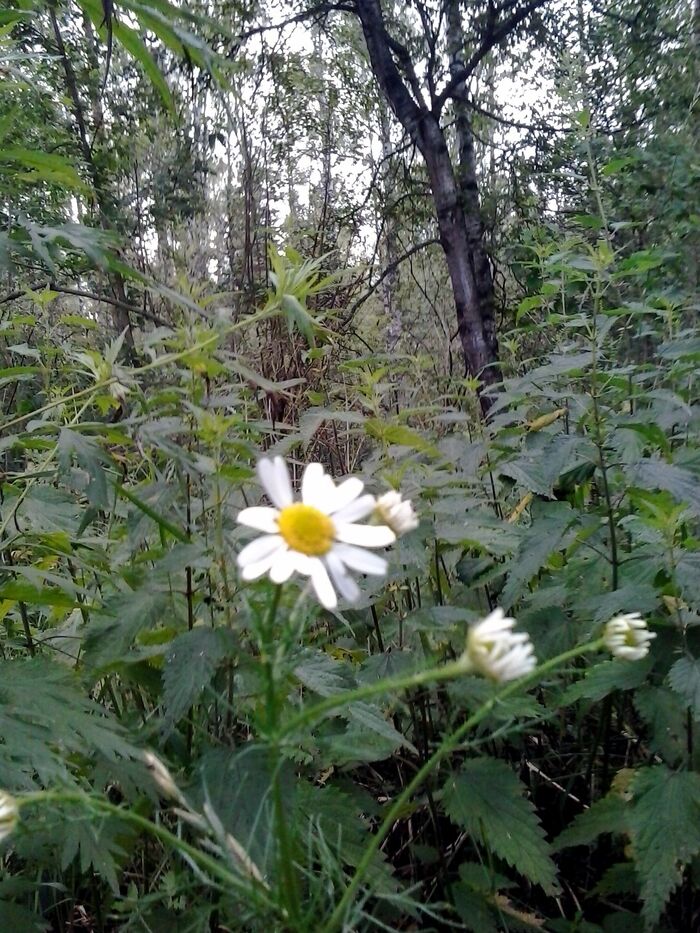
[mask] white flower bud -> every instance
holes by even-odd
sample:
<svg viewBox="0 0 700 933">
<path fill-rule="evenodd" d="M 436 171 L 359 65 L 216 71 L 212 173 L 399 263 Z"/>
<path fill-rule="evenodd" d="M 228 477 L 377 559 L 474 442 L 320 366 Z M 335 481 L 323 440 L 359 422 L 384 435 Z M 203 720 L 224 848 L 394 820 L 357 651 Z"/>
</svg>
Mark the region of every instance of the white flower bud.
<svg viewBox="0 0 700 933">
<path fill-rule="evenodd" d="M 651 642 L 657 635 L 649 631 L 646 622 L 639 613 L 623 613 L 615 616 L 604 627 L 603 638 L 606 646 L 614 657 L 634 661 L 643 659 L 648 653 Z"/>
<path fill-rule="evenodd" d="M 502 609 L 497 608 L 484 619 L 469 627 L 466 650 L 461 658 L 467 671 L 475 671 L 498 682 L 505 682 L 517 679 L 533 671 L 537 663 L 528 634 L 511 631 L 516 623 L 515 619 L 506 617 Z"/>
<path fill-rule="evenodd" d="M 399 492 L 391 490 L 377 499 L 374 511 L 374 515 L 380 523 L 388 526 L 398 536 L 408 533 L 418 527 L 419 521 L 410 500 L 404 500 Z"/>
</svg>

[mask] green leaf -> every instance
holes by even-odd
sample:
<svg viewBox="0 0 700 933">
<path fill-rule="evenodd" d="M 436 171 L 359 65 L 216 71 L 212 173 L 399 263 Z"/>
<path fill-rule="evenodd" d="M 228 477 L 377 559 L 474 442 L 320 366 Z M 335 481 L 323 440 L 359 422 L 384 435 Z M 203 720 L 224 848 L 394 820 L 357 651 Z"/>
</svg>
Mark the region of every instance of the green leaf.
<svg viewBox="0 0 700 933">
<path fill-rule="evenodd" d="M 165 654 L 163 673 L 163 696 L 164 714 L 161 726 L 162 731 L 167 734 L 188 711 L 204 689 L 210 684 L 219 664 L 226 654 L 225 642 L 221 632 L 207 627 L 199 626 L 173 639 Z"/>
<path fill-rule="evenodd" d="M 39 784 L 49 785 L 73 780 L 73 767 L 79 764 L 78 755 L 88 758 L 98 753 L 112 760 L 136 754 L 136 750 L 125 738 L 121 726 L 99 705 L 84 695 L 72 670 L 43 658 L 25 660 L 0 661 L 0 730 L 3 740 L 0 744 L 0 786 L 10 791 L 33 789 Z"/>
<path fill-rule="evenodd" d="M 589 668 L 584 677 L 568 687 L 557 701 L 558 704 L 566 705 L 582 698 L 598 701 L 617 690 L 629 690 L 637 688 L 646 682 L 653 665 L 653 660 L 650 656 L 640 661 L 627 661 L 619 659 L 604 661 Z"/>
<path fill-rule="evenodd" d="M 700 516 L 700 480 L 690 471 L 662 460 L 647 459 L 642 461 L 628 470 L 628 478 L 630 483 L 650 490 L 661 489 L 671 493 L 676 499 L 687 504 L 695 516 Z"/>
<path fill-rule="evenodd" d="M 144 586 L 138 589 L 117 594 L 106 601 L 96 618 L 92 620 L 86 636 L 85 645 L 87 659 L 96 670 L 101 670 L 128 660 L 129 649 L 137 635 L 145 629 L 152 628 L 162 620 L 171 601 L 170 594 L 157 588 Z"/>
<path fill-rule="evenodd" d="M 521 594 L 525 586 L 542 567 L 552 553 L 560 548 L 565 535 L 570 526 L 576 519 L 576 515 L 567 503 L 550 503 L 533 521 L 531 528 L 522 536 L 517 554 L 507 566 L 509 571 L 508 579 L 501 596 L 500 604 L 505 610 L 509 609 Z"/>
<path fill-rule="evenodd" d="M 146 503 L 133 492 L 122 485 L 115 485 L 118 494 L 136 506 L 142 512 L 154 521 L 160 528 L 169 533 L 179 541 L 183 543 L 188 543 L 189 539 L 186 533 L 173 524 Z"/>
<path fill-rule="evenodd" d="M 294 668 L 294 674 L 304 686 L 323 697 L 342 692 L 352 688 L 355 684 L 346 665 L 340 661 L 334 659 L 326 652 L 315 650 L 307 649 L 301 653 L 303 661 Z"/>
<path fill-rule="evenodd" d="M 700 660 L 683 656 L 672 665 L 668 676 L 671 689 L 681 697 L 686 705 L 691 708 L 695 721 L 700 720 Z"/>
<path fill-rule="evenodd" d="M 526 789 L 505 761 L 491 758 L 478 758 L 465 761 L 460 773 L 450 778 L 445 787 L 443 800 L 446 812 L 455 823 L 465 829 L 477 843 L 488 848 L 531 881 L 539 885 L 550 895 L 559 890 L 554 863 L 550 855 L 550 849 L 532 803 L 524 797 Z"/>
<path fill-rule="evenodd" d="M 25 166 L 31 170 L 27 177 L 34 178 L 60 184 L 68 188 L 88 193 L 90 189 L 80 177 L 71 162 L 67 159 L 55 153 L 48 153 L 26 149 L 21 147 L 11 147 L 0 150 L 0 162 L 18 163 Z"/>
<path fill-rule="evenodd" d="M 205 801 L 210 805 L 226 831 L 231 833 L 265 875 L 273 874 L 276 860 L 271 768 L 275 767 L 268 748 L 248 742 L 236 750 L 218 749 L 206 752 L 199 762 L 199 785 L 193 792 L 195 803 L 200 809 Z M 291 816 L 294 812 L 296 793 L 293 771 L 289 763 L 283 762 L 278 771 L 283 803 L 286 813 Z"/>
<path fill-rule="evenodd" d="M 175 108 L 172 95 L 163 75 L 137 32 L 114 18 L 113 23 L 113 33 L 115 38 L 123 47 L 141 66 L 154 87 L 159 93 L 167 109 L 171 115 L 175 116 Z"/>
<path fill-rule="evenodd" d="M 8 931 L 13 930 L 25 933 L 47 933 L 52 926 L 36 914 L 22 906 L 5 900 L 0 900 L 0 929 Z"/>
<path fill-rule="evenodd" d="M 688 551 L 684 550 L 678 556 L 675 566 L 676 577 L 681 593 L 688 603 L 700 609 L 700 551 Z"/>
<path fill-rule="evenodd" d="M 637 689 L 633 700 L 635 708 L 649 728 L 648 744 L 651 750 L 660 755 L 670 764 L 675 764 L 683 760 L 687 753 L 687 720 L 686 708 L 678 695 L 667 688 L 647 686 Z M 641 662 L 630 662 L 636 664 Z"/>
<path fill-rule="evenodd" d="M 643 914 L 648 929 L 654 929 L 672 892 L 682 880 L 682 870 L 700 851 L 700 775 L 692 772 L 673 772 L 661 765 L 640 770 L 632 785 L 634 800 L 631 815 L 631 825 L 635 863 L 641 882 L 641 895 L 644 903 Z"/>
<path fill-rule="evenodd" d="M 554 851 L 558 851 L 564 848 L 575 846 L 589 845 L 600 835 L 606 833 L 620 834 L 627 832 L 629 828 L 627 807 L 624 799 L 619 793 L 613 792 L 595 802 L 587 809 L 575 817 L 571 824 L 555 839 L 552 845 Z"/>
</svg>

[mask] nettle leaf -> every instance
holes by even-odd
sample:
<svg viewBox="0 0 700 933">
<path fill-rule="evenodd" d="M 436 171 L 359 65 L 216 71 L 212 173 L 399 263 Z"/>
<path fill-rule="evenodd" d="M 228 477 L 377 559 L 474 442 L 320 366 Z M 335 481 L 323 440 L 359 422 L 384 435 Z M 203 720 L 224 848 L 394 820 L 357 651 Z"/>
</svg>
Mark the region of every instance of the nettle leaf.
<svg viewBox="0 0 700 933">
<path fill-rule="evenodd" d="M 682 657 L 673 664 L 669 672 L 668 678 L 671 689 L 681 697 L 687 706 L 691 708 L 695 721 L 700 720 L 700 660 L 687 657 Z"/>
<path fill-rule="evenodd" d="M 86 489 L 86 493 L 89 503 L 97 509 L 106 509 L 109 504 L 107 484 L 105 473 L 105 465 L 109 464 L 109 458 L 96 440 L 64 427 L 60 431 L 57 447 L 58 462 L 62 473 L 68 473 L 74 454 L 79 465 L 87 475 L 88 481 Z"/>
<path fill-rule="evenodd" d="M 165 655 L 163 673 L 163 697 L 164 715 L 161 728 L 166 735 L 188 711 L 212 680 L 219 664 L 226 654 L 226 647 L 223 631 L 199 626 L 175 638 L 168 647 Z"/>
<path fill-rule="evenodd" d="M 583 439 L 573 435 L 560 434 L 552 437 L 540 434 L 528 437 L 525 448 L 518 459 L 498 464 L 498 472 L 512 478 L 526 489 L 536 494 L 550 498 L 554 497 L 553 486 L 566 468 L 570 469 L 579 458 L 579 453 L 582 449 Z"/>
<path fill-rule="evenodd" d="M 300 815 L 307 823 L 307 832 L 310 837 L 322 840 L 325 849 L 331 851 L 338 861 L 355 868 L 363 856 L 370 825 L 365 808 L 365 800 L 359 795 L 353 795 L 333 785 L 318 786 L 302 781 L 297 788 Z M 373 890 L 386 893 L 396 890 L 397 885 L 382 852 L 375 852 L 372 861 L 371 876 Z"/>
<path fill-rule="evenodd" d="M 617 690 L 628 690 L 637 688 L 646 682 L 653 665 L 653 659 L 649 656 L 641 661 L 627 661 L 619 659 L 604 661 L 589 668 L 584 677 L 568 687 L 557 701 L 557 705 L 566 705 L 583 698 L 598 701 Z"/>
<path fill-rule="evenodd" d="M 215 749 L 205 753 L 199 763 L 199 782 L 192 792 L 195 804 L 200 810 L 205 801 L 209 804 L 227 832 L 231 833 L 265 875 L 274 872 L 275 841 L 272 784 L 272 769 L 276 767 L 267 747 L 248 742 L 237 749 Z M 297 789 L 291 764 L 283 762 L 278 769 L 283 804 L 287 813 L 294 813 Z"/>
<path fill-rule="evenodd" d="M 629 832 L 628 808 L 624 799 L 619 793 L 613 792 L 594 803 L 587 809 L 575 817 L 571 824 L 555 839 L 552 845 L 554 852 L 568 847 L 589 845 L 596 840 L 599 835 L 607 833 L 619 834 Z"/>
<path fill-rule="evenodd" d="M 541 569 L 551 554 L 562 547 L 567 530 L 576 519 L 575 513 L 566 503 L 551 503 L 540 515 L 534 519 L 531 527 L 521 539 L 517 554 L 508 565 L 509 574 L 506 585 L 501 595 L 500 604 L 505 609 L 509 609 L 520 595 L 527 584 Z"/>
<path fill-rule="evenodd" d="M 687 504 L 695 516 L 700 516 L 700 479 L 688 470 L 662 460 L 645 459 L 628 470 L 628 478 L 630 483 L 649 490 L 660 489 L 669 492 L 678 500 Z"/>
<path fill-rule="evenodd" d="M 351 723 L 377 734 L 381 738 L 385 739 L 395 747 L 405 746 L 413 753 L 417 755 L 417 750 L 408 739 L 396 730 L 386 718 L 384 714 L 377 706 L 362 702 L 355 702 L 340 710 L 340 714 Z"/>
<path fill-rule="evenodd" d="M 643 914 L 648 930 L 655 927 L 672 892 L 682 880 L 682 870 L 700 851 L 700 775 L 689 771 L 674 772 L 662 765 L 640 770 L 632 784 L 634 799 L 631 814 L 631 825 L 635 863 L 641 882 L 641 895 L 644 903 Z"/>
<path fill-rule="evenodd" d="M 119 882 L 116 869 L 127 859 L 123 845 L 132 835 L 123 821 L 113 817 L 95 823 L 77 813 L 73 818 L 64 820 L 59 832 L 62 837 L 61 865 L 63 872 L 67 870 L 76 857 L 79 857 L 80 870 L 84 873 L 93 870 L 103 878 L 115 895 L 119 893 Z"/>
<path fill-rule="evenodd" d="M 294 674 L 305 687 L 321 696 L 325 697 L 351 689 L 355 685 L 354 680 L 346 664 L 333 658 L 325 652 L 308 649 L 302 652 L 303 661 L 294 668 Z"/>
<path fill-rule="evenodd" d="M 690 604 L 700 608 L 700 551 L 687 551 L 683 550 L 676 560 L 675 569 L 677 581 L 682 595 Z"/>
<path fill-rule="evenodd" d="M 549 846 L 533 805 L 525 796 L 526 788 L 507 764 L 502 760 L 490 758 L 476 758 L 465 762 L 460 773 L 450 778 L 445 786 L 443 802 L 447 813 L 454 822 L 465 829 L 479 845 L 485 846 L 531 881 L 540 885 L 549 895 L 559 891 L 555 866 L 551 858 Z"/>
<path fill-rule="evenodd" d="M 99 705 L 84 695 L 73 671 L 41 657 L 24 661 L 0 661 L 0 786 L 11 791 L 35 788 L 38 783 L 45 785 L 72 780 L 71 764 L 78 764 L 77 760 L 69 763 L 69 755 L 91 756 L 97 753 L 113 761 L 120 757 L 127 758 L 137 754 L 136 748 L 127 741 L 120 725 Z"/>
<path fill-rule="evenodd" d="M 687 742 L 686 735 L 687 723 L 686 708 L 678 695 L 667 688 L 647 686 L 636 690 L 633 701 L 635 708 L 649 728 L 648 744 L 651 750 L 659 754 L 670 764 L 675 764 L 683 760 L 687 752 Z M 643 662 L 630 662 L 635 664 Z"/>
<path fill-rule="evenodd" d="M 116 594 L 107 600 L 97 616 L 91 622 L 85 640 L 86 656 L 90 663 L 98 670 L 126 661 L 129 650 L 136 636 L 145 629 L 152 628 L 165 616 L 170 600 L 169 593 L 144 585 L 138 589 Z"/>
</svg>

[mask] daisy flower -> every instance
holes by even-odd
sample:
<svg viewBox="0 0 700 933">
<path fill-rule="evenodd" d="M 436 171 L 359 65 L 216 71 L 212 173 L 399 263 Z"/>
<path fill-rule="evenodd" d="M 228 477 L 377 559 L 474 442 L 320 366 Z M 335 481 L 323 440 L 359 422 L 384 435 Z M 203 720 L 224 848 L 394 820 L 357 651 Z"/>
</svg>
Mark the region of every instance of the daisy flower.
<svg viewBox="0 0 700 933">
<path fill-rule="evenodd" d="M 370 553 L 367 548 L 383 548 L 396 540 L 395 532 L 386 525 L 365 525 L 356 523 L 371 514 L 377 504 L 374 495 L 362 495 L 364 484 L 353 476 L 337 486 L 320 463 L 310 463 L 305 469 L 301 484 L 301 501 L 295 500 L 287 467 L 282 457 L 260 460 L 257 469 L 259 479 L 274 507 L 253 507 L 242 510 L 237 517 L 237 522 L 264 533 L 240 551 L 237 561 L 244 580 L 254 580 L 267 573 L 273 582 L 281 584 L 296 573 L 310 578 L 317 597 L 324 608 L 333 609 L 337 604 L 337 594 L 349 602 L 357 601 L 361 591 L 349 571 L 381 576 L 386 573 L 387 563 L 383 557 Z"/>
<path fill-rule="evenodd" d="M 399 492 L 392 490 L 378 497 L 374 510 L 375 517 L 388 526 L 399 536 L 407 533 L 418 527 L 419 521 L 410 500 L 404 500 Z"/>
<path fill-rule="evenodd" d="M 649 631 L 646 622 L 639 613 L 623 613 L 615 616 L 604 626 L 603 637 L 606 646 L 614 657 L 635 661 L 643 659 L 648 653 L 651 642 L 657 635 Z"/>
<path fill-rule="evenodd" d="M 484 619 L 469 627 L 466 649 L 462 657 L 466 671 L 475 671 L 498 682 L 505 682 L 517 679 L 533 671 L 537 663 L 528 634 L 511 631 L 516 624 L 515 619 L 506 617 L 502 609 L 497 608 Z"/>
</svg>

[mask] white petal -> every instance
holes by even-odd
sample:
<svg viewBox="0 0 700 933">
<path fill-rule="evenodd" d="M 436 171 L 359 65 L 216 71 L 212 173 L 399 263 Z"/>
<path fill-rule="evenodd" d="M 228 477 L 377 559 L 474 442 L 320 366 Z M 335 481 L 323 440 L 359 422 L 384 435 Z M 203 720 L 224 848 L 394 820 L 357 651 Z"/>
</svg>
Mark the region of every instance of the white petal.
<svg viewBox="0 0 700 933">
<path fill-rule="evenodd" d="M 270 555 L 282 548 L 286 548 L 284 541 L 280 535 L 264 535 L 247 544 L 238 555 L 237 560 L 239 567 L 243 567 L 249 564 L 253 564 L 265 559 Z"/>
<path fill-rule="evenodd" d="M 345 565 L 358 572 L 379 576 L 383 576 L 387 570 L 387 562 L 383 557 L 374 554 L 364 549 L 345 544 L 338 543 L 334 545 L 332 552 L 340 558 Z"/>
<path fill-rule="evenodd" d="M 346 507 L 360 496 L 365 485 L 359 478 L 351 477 L 335 488 L 333 499 L 333 504 L 329 511 L 330 514 L 334 514 L 340 510 Z"/>
<path fill-rule="evenodd" d="M 241 576 L 243 580 L 248 581 L 257 579 L 269 571 L 276 559 L 278 551 L 274 551 L 263 559 L 253 563 L 246 564 L 241 570 Z"/>
<path fill-rule="evenodd" d="M 273 462 L 278 493 L 283 502 L 283 507 L 290 505 L 293 501 L 293 492 L 290 478 L 287 466 L 284 460 L 281 456 L 276 456 Z"/>
<path fill-rule="evenodd" d="M 291 485 L 284 460 L 280 457 L 276 457 L 274 461 L 266 458 L 261 459 L 258 463 L 257 470 L 260 481 L 266 493 L 275 506 L 281 509 L 292 503 Z"/>
<path fill-rule="evenodd" d="M 377 501 L 373 495 L 367 494 L 356 499 L 348 505 L 333 514 L 334 521 L 338 523 L 348 523 L 357 521 L 364 518 L 374 510 Z"/>
<path fill-rule="evenodd" d="M 277 509 L 266 507 L 249 507 L 239 512 L 236 520 L 241 524 L 263 532 L 273 534 L 277 532 L 277 518 L 279 514 Z"/>
<path fill-rule="evenodd" d="M 384 547 L 394 542 L 396 537 L 393 531 L 387 526 L 361 525 L 348 523 L 336 525 L 336 539 L 341 542 L 362 547 Z"/>
<path fill-rule="evenodd" d="M 322 464 L 314 462 L 307 465 L 304 471 L 302 478 L 301 490 L 302 500 L 305 504 L 317 506 L 319 498 L 327 488 L 324 481 L 325 477 L 325 472 Z"/>
<path fill-rule="evenodd" d="M 337 605 L 337 597 L 325 566 L 319 558 L 311 558 L 311 580 L 317 596 L 321 604 L 327 609 L 334 609 Z"/>
<path fill-rule="evenodd" d="M 341 559 L 332 551 L 325 556 L 325 561 L 333 581 L 340 594 L 347 602 L 352 603 L 356 602 L 360 595 L 360 590 L 356 582 L 348 575 Z"/>
<path fill-rule="evenodd" d="M 290 555 L 294 562 L 296 572 L 303 576 L 311 576 L 313 568 L 313 559 L 309 556 L 297 551 L 290 551 Z"/>
<path fill-rule="evenodd" d="M 331 476 L 327 474 L 321 464 L 310 464 L 302 481 L 302 496 L 303 502 L 320 510 L 325 514 L 329 514 L 334 504 L 336 492 L 336 486 Z"/>
<path fill-rule="evenodd" d="M 292 575 L 296 568 L 296 564 L 293 553 L 287 549 L 283 550 L 280 550 L 275 556 L 275 560 L 270 570 L 270 578 L 274 583 L 279 584 L 286 582 Z"/>
</svg>

